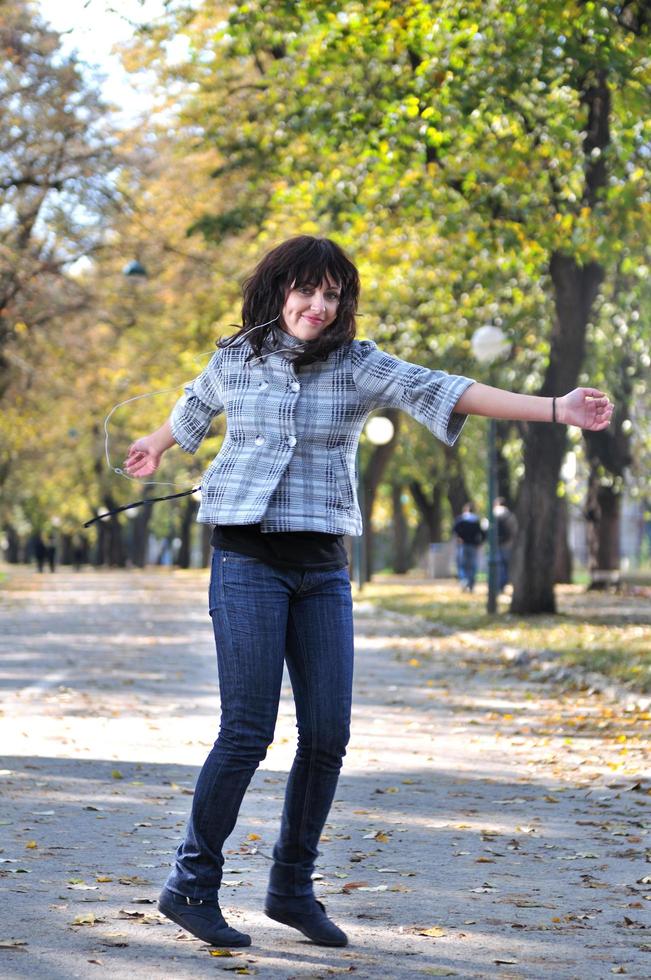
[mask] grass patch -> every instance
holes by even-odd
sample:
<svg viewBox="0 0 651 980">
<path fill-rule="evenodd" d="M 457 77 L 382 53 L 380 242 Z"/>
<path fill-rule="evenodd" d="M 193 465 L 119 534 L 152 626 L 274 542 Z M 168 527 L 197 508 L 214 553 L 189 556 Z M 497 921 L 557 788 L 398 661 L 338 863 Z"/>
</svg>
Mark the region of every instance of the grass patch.
<svg viewBox="0 0 651 980">
<path fill-rule="evenodd" d="M 651 692 L 651 619 L 648 596 L 605 593 L 586 593 L 583 586 L 557 586 L 558 614 L 524 617 L 509 614 L 509 597 L 499 596 L 498 615 L 493 617 L 486 613 L 486 587 L 480 585 L 474 594 L 463 593 L 456 582 L 445 580 L 426 581 L 405 577 L 377 576 L 355 597 L 360 601 L 368 601 L 388 610 L 422 617 L 438 628 L 440 648 L 452 650 L 465 646 L 470 648 L 475 639 L 534 652 L 552 651 L 560 656 L 560 663 L 599 672 L 615 681 L 645 692 Z"/>
</svg>

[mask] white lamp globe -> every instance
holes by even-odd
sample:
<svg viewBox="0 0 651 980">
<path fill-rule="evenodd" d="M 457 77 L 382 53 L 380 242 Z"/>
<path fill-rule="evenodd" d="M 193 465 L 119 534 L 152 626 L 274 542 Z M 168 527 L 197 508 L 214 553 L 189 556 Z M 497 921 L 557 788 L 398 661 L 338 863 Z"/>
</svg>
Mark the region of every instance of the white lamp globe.
<svg viewBox="0 0 651 980">
<path fill-rule="evenodd" d="M 394 436 L 394 428 L 393 424 L 389 418 L 382 416 L 376 416 L 369 420 L 365 428 L 365 433 L 370 442 L 374 445 L 378 446 L 388 444 Z"/>
<path fill-rule="evenodd" d="M 471 340 L 472 352 L 479 363 L 490 364 L 509 350 L 510 344 L 501 328 L 491 325 L 479 327 L 473 334 Z"/>
</svg>

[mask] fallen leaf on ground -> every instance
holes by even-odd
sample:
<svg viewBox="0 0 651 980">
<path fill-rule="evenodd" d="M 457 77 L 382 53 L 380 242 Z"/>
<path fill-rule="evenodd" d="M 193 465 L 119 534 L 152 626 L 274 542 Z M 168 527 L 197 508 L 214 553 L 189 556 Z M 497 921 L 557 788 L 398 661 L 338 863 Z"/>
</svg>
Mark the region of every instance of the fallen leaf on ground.
<svg viewBox="0 0 651 980">
<path fill-rule="evenodd" d="M 106 921 L 94 915 L 94 913 L 90 912 L 76 916 L 70 925 L 77 926 L 89 925 L 91 926 L 97 923 Z"/>
</svg>

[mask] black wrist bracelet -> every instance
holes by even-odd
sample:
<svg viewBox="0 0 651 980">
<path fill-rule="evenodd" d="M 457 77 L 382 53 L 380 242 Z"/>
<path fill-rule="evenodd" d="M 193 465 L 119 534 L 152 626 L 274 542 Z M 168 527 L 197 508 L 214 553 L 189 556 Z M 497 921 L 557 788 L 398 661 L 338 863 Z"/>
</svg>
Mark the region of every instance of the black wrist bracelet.
<svg viewBox="0 0 651 980">
<path fill-rule="evenodd" d="M 554 424 L 557 422 L 556 415 L 556 397 L 552 397 L 552 421 Z"/>
</svg>

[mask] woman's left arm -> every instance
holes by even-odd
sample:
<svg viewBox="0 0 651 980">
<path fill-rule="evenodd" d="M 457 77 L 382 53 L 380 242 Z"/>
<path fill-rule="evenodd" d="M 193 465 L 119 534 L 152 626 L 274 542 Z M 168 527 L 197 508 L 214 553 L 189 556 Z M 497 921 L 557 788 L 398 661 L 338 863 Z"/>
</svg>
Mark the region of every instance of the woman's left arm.
<svg viewBox="0 0 651 980">
<path fill-rule="evenodd" d="M 455 406 L 454 412 L 511 420 L 546 422 L 553 422 L 553 398 L 521 394 L 475 383 L 464 391 Z M 577 388 L 567 394 L 555 398 L 555 418 L 557 422 L 599 432 L 608 426 L 613 410 L 613 406 L 606 394 L 594 388 Z"/>
</svg>

